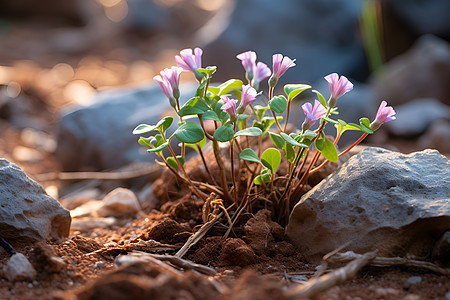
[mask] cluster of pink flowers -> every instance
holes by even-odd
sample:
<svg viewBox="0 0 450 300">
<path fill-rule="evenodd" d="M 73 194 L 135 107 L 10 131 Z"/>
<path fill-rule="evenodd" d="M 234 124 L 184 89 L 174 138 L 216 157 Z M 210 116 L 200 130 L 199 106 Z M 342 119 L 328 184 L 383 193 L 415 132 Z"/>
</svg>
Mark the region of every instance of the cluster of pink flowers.
<svg viewBox="0 0 450 300">
<path fill-rule="evenodd" d="M 271 71 L 266 64 L 260 62 L 256 63 L 257 56 L 254 51 L 247 51 L 236 56 L 239 60 L 240 59 L 245 70 L 247 79 L 252 86 L 257 90 L 260 82 L 271 75 Z"/>
<path fill-rule="evenodd" d="M 231 99 L 225 95 L 220 97 L 224 104 L 221 109 L 225 111 L 230 115 L 231 120 L 235 121 L 237 113 L 243 113 L 246 107 L 252 103 L 258 94 L 257 90 L 261 81 L 270 76 L 269 82 L 269 86 L 272 90 L 281 76 L 290 68 L 295 66 L 295 60 L 281 54 L 274 54 L 272 58 L 273 60 L 273 72 L 269 69 L 267 65 L 261 62 L 256 62 L 257 56 L 254 51 L 246 51 L 236 56 L 241 61 L 246 73 L 249 84 L 242 86 L 242 93 L 240 101 L 235 99 Z M 175 56 L 175 60 L 178 65 L 162 71 L 154 79 L 160 85 L 161 89 L 168 99 L 174 108 L 180 96 L 179 87 L 179 79 L 182 71 L 191 71 L 200 83 L 203 77 L 197 70 L 202 67 L 202 57 L 203 51 L 199 48 L 193 49 L 185 49 L 180 51 L 180 55 Z M 335 72 L 324 77 L 328 83 L 331 95 L 328 104 L 328 108 L 333 108 L 340 97 L 353 89 L 353 84 L 344 76 L 340 76 Z M 309 129 L 318 120 L 327 113 L 327 109 L 317 100 L 314 100 L 314 106 L 310 103 L 303 103 L 302 108 L 305 114 L 305 120 L 303 124 L 303 130 Z M 375 118 L 371 125 L 373 131 L 377 130 L 382 124 L 395 119 L 395 112 L 393 108 L 387 105 L 386 101 L 382 101 Z"/>
</svg>

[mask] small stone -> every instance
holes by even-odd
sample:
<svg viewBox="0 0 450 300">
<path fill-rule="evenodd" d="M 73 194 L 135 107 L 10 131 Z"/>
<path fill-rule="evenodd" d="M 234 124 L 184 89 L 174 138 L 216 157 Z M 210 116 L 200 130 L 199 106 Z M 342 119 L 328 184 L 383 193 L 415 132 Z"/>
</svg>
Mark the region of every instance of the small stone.
<svg viewBox="0 0 450 300">
<path fill-rule="evenodd" d="M 37 162 L 42 161 L 43 157 L 43 155 L 38 151 L 34 149 L 22 146 L 16 146 L 13 150 L 12 155 L 15 160 L 22 162 Z"/>
<path fill-rule="evenodd" d="M 126 215 L 135 214 L 141 210 L 139 202 L 135 194 L 131 190 L 123 188 L 117 188 L 105 196 L 105 197 L 102 201 L 104 205 L 97 210 L 97 215 L 101 217 L 105 217 L 114 216 L 116 217 Z"/>
<path fill-rule="evenodd" d="M 409 284 L 413 285 L 421 282 L 422 280 L 423 279 L 419 276 L 413 276 L 411 277 L 410 277 L 405 281 Z"/>
<path fill-rule="evenodd" d="M 40 131 L 30 128 L 24 128 L 21 133 L 21 140 L 28 146 L 33 148 L 37 148 L 50 153 L 54 152 L 56 149 L 56 142 L 54 138 L 50 135 L 42 131 Z"/>
<path fill-rule="evenodd" d="M 7 279 L 11 281 L 29 280 L 33 280 L 37 274 L 35 269 L 24 255 L 20 253 L 15 253 L 17 254 L 12 255 L 4 268 L 4 273 Z"/>
<path fill-rule="evenodd" d="M 84 218 L 74 218 L 72 222 L 70 230 L 72 231 L 88 232 L 94 229 L 99 228 L 105 228 L 109 227 L 113 225 L 117 222 L 117 219 L 113 217 L 103 218 L 99 218 L 88 217 Z"/>
</svg>

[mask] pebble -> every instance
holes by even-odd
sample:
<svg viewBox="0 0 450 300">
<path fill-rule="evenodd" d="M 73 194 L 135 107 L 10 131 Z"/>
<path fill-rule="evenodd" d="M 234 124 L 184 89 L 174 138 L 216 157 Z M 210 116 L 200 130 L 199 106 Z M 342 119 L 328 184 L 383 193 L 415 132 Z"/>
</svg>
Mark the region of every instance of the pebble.
<svg viewBox="0 0 450 300">
<path fill-rule="evenodd" d="M 34 149 L 22 146 L 17 146 L 13 149 L 12 154 L 13 158 L 18 161 L 23 162 L 38 162 L 42 161 L 43 157 L 43 155 L 38 151 Z"/>
<path fill-rule="evenodd" d="M 30 280 L 34 279 L 37 275 L 36 271 L 29 261 L 24 255 L 20 253 L 15 253 L 17 254 L 12 255 L 3 270 L 6 278 L 11 281 Z"/>
<path fill-rule="evenodd" d="M 104 197 L 103 201 L 103 206 L 97 209 L 97 215 L 101 217 L 115 217 L 123 215 L 131 214 L 135 214 L 141 210 L 139 202 L 135 194 L 131 190 L 123 188 L 116 188 Z"/>
<path fill-rule="evenodd" d="M 419 276 L 411 276 L 413 277 L 409 277 L 406 281 L 408 284 L 412 284 L 413 285 L 421 282 L 422 280 L 423 279 Z"/>
</svg>

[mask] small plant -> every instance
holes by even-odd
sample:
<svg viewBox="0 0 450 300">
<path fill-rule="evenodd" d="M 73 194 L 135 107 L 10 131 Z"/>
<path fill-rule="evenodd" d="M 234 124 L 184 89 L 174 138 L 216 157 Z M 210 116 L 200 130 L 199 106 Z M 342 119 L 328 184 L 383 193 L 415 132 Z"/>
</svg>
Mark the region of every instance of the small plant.
<svg viewBox="0 0 450 300">
<path fill-rule="evenodd" d="M 336 73 L 324 76 L 330 87 L 331 96 L 327 101 L 319 91 L 311 90 L 318 96 L 313 105 L 305 102 L 301 107 L 306 117 L 300 129 L 289 132 L 287 127 L 294 98 L 312 86 L 304 84 L 286 84 L 282 95 L 274 95 L 274 91 L 279 79 L 290 68 L 295 66 L 295 60 L 280 54 L 273 55 L 273 66 L 272 70 L 264 63 L 256 61 L 256 52 L 250 51 L 237 55 L 245 70 L 246 84 L 238 79 L 231 79 L 217 86 L 210 85 L 213 75 L 218 69 L 214 66 L 202 67 L 201 60 L 203 51 L 197 48 L 183 50 L 175 58 L 178 65 L 164 70 L 155 78 L 178 116 L 177 128 L 172 135 L 167 136 L 167 129 L 173 124 L 174 118 L 167 115 L 154 125 L 141 124 L 134 129 L 133 134 L 141 135 L 148 134 L 154 135 L 139 138 L 139 144 L 148 147 L 148 152 L 153 152 L 161 159 L 159 163 L 164 165 L 181 180 L 189 185 L 195 195 L 206 201 L 210 193 L 215 193 L 227 207 L 237 211 L 259 199 L 268 202 L 281 224 L 286 224 L 292 206 L 299 200 L 299 196 L 308 176 L 323 168 L 329 161 L 336 162 L 341 156 L 360 143 L 368 134 L 372 134 L 384 123 L 395 119 L 395 111 L 383 101 L 373 122 L 366 118 L 361 118 L 359 124 L 349 123 L 335 117 L 338 113 L 337 103 L 340 97 L 353 89 L 353 84 L 344 76 L 339 77 Z M 184 167 L 186 147 L 194 148 L 202 158 L 203 164 L 210 178 L 210 182 L 196 182 L 189 177 Z M 192 72 L 199 84 L 194 95 L 182 104 L 179 86 L 179 78 L 182 71 Z M 362 137 L 341 153 L 337 152 L 336 145 L 345 131 L 362 131 Z M 258 92 L 260 82 L 268 77 L 268 103 L 264 106 L 254 104 L 255 98 L 263 92 Z M 206 162 L 202 150 L 207 142 L 212 143 L 215 162 Z M 332 124 L 336 129 L 336 135 L 333 141 L 323 134 L 326 124 Z M 174 138 L 180 142 L 181 154 L 177 156 L 170 143 Z M 222 156 L 219 151 L 219 143 L 228 143 L 228 157 Z M 317 150 L 305 170 L 306 158 L 314 144 Z M 250 179 L 245 182 L 236 180 L 236 173 L 239 169 Z M 217 181 L 211 174 L 212 163 L 220 170 L 220 177 Z M 274 146 L 263 150 L 263 140 L 270 139 Z M 205 122 L 213 122 L 214 132 L 208 132 L 205 128 Z M 287 166 L 287 172 L 278 170 L 283 158 Z M 315 166 L 320 154 L 326 159 L 321 165 Z M 239 165 L 235 163 L 235 153 L 239 153 Z M 224 159 L 229 160 L 230 168 L 225 168 Z M 199 122 L 190 121 L 194 116 Z M 318 123 L 316 130 L 310 129 Z M 227 178 L 227 171 L 232 173 Z"/>
</svg>

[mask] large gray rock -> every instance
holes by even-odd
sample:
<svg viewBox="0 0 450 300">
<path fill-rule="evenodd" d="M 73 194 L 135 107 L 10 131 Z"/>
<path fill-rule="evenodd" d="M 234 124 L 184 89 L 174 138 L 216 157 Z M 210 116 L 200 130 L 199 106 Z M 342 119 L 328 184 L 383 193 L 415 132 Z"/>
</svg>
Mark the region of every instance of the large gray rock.
<svg viewBox="0 0 450 300">
<path fill-rule="evenodd" d="M 350 242 L 346 248 L 360 253 L 378 248 L 380 256 L 403 256 L 407 254 L 426 257 L 430 255 L 435 241 L 450 229 L 450 164 L 448 159 L 435 150 L 427 150 L 406 155 L 379 148 L 369 147 L 353 157 L 301 198 L 291 213 L 286 233 L 304 256 L 313 261 L 319 260 L 323 255 Z"/>
<path fill-rule="evenodd" d="M 448 78 L 450 78 L 450 44 L 446 41 L 431 35 L 427 35 L 422 37 L 406 52 L 398 56 L 386 63 L 373 79 L 373 83 L 376 99 L 386 99 L 389 105 L 396 106 L 414 99 L 421 98 L 434 98 L 446 104 L 450 105 L 450 90 L 448 87 Z"/>
<path fill-rule="evenodd" d="M 29 241 L 57 240 L 68 236 L 69 232 L 71 219 L 69 211 L 61 207 L 59 203 L 54 199 L 47 195 L 43 187 L 31 179 L 16 165 L 4 159 L 0 158 L 0 235 L 11 243 Z"/>
<path fill-rule="evenodd" d="M 229 21 L 229 26 L 215 41 L 206 47 L 205 58 L 209 64 L 217 65 L 220 71 L 214 75 L 216 80 L 224 80 L 229 78 L 221 78 L 222 74 L 244 78 L 244 72 L 239 60 L 235 56 L 240 53 L 249 50 L 255 51 L 258 55 L 258 61 L 262 61 L 271 67 L 273 54 L 280 53 L 296 59 L 297 66 L 288 70 L 280 83 L 311 83 L 320 78 L 333 72 L 361 80 L 368 74 L 363 47 L 354 32 L 357 26 L 362 2 L 357 0 L 284 0 L 281 6 L 278 1 L 266 0 L 247 0 L 237 2 Z"/>
<path fill-rule="evenodd" d="M 145 151 L 144 147 L 137 143 L 138 137 L 132 134 L 133 129 L 141 123 L 156 124 L 166 112 L 173 113 L 166 97 L 155 83 L 148 86 L 120 88 L 113 89 L 99 93 L 91 106 L 78 108 L 66 113 L 61 117 L 57 139 L 57 145 L 56 155 L 60 160 L 65 171 L 78 170 L 83 167 L 98 169 L 109 169 L 118 168 L 136 161 L 153 162 L 156 157 Z M 193 95 L 194 87 L 190 85 L 180 86 L 183 102 Z"/>
</svg>

